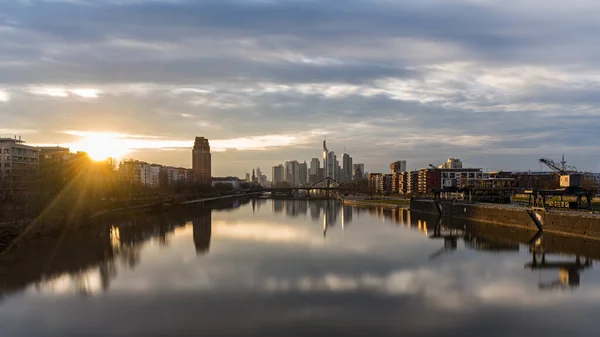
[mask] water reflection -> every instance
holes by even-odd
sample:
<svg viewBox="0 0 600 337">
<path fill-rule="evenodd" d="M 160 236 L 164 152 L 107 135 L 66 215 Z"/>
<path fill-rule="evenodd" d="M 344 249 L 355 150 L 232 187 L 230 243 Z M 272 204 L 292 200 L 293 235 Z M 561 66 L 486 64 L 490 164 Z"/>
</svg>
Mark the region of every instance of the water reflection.
<svg viewBox="0 0 600 337">
<path fill-rule="evenodd" d="M 198 214 L 193 216 L 192 224 L 193 226 L 193 236 L 195 248 L 198 255 L 208 253 L 210 247 L 212 224 L 212 214 L 210 210 L 206 209 L 198 210 Z M 255 207 L 255 203 L 253 201 L 253 208 Z"/>
<path fill-rule="evenodd" d="M 111 328 L 125 326 L 139 334 L 195 335 L 200 331 L 210 334 L 245 334 L 250 330 L 262 335 L 257 326 L 291 335 L 335 334 L 392 335 L 420 334 L 443 335 L 446 328 L 482 322 L 480 327 L 467 335 L 489 334 L 489 324 L 523 330 L 522 311 L 534 307 L 530 328 L 566 304 L 582 318 L 592 304 L 584 302 L 600 293 L 600 275 L 592 268 L 594 261 L 600 260 L 600 243 L 502 227 L 408 212 L 404 209 L 354 208 L 333 201 L 273 200 L 256 199 L 216 205 L 212 210 L 201 208 L 155 215 L 124 216 L 90 226 L 85 230 L 24 244 L 3 257 L 0 263 L 0 288 L 4 299 L 0 303 L 0 323 L 10 324 L 9 314 L 30 303 L 31 321 L 48 321 L 43 315 L 55 311 L 53 326 L 62 326 L 55 335 L 66 336 L 69 325 L 95 326 L 99 335 L 110 335 Z M 34 325 L 5 331 L 2 336 L 36 335 Z M 122 324 L 92 325 L 88 316 L 103 317 L 100 321 L 118 321 Z M 558 297 L 546 290 L 577 290 L 562 293 L 573 297 Z M 314 324 L 322 324 L 323 331 L 311 329 Z M 580 333 L 583 325 L 569 326 Z M 81 301 L 78 297 L 93 297 L 93 301 Z M 232 327 L 230 318 L 235 316 L 238 324 Z"/>
</svg>

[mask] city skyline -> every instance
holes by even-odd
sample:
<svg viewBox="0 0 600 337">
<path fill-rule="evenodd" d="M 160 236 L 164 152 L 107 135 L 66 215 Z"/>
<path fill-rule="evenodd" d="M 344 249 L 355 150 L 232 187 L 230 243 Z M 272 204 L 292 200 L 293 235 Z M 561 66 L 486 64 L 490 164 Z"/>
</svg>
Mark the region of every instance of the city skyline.
<svg viewBox="0 0 600 337">
<path fill-rule="evenodd" d="M 4 1 L 0 25 L 0 96 L 1 138 L 21 135 L 28 145 L 69 147 L 73 150 L 86 149 L 95 158 L 113 154 L 166 165 L 192 167 L 189 152 L 196 134 L 211 139 L 215 176 L 243 175 L 237 167 L 268 167 L 293 158 L 311 158 L 326 133 L 338 155 L 345 146 L 373 172 L 385 172 L 391 158 L 402 158 L 413 169 L 454 156 L 462 159 L 467 165 L 487 169 L 539 170 L 538 157 L 558 158 L 564 152 L 570 163 L 585 171 L 600 172 L 600 149 L 596 146 L 600 111 L 595 97 L 600 81 L 596 52 L 599 7 L 595 1 L 578 1 L 576 5 L 562 2 L 530 1 L 526 3 L 458 0 L 450 1 L 388 2 L 350 1 L 341 12 L 337 1 L 250 1 L 52 1 Z"/>
</svg>

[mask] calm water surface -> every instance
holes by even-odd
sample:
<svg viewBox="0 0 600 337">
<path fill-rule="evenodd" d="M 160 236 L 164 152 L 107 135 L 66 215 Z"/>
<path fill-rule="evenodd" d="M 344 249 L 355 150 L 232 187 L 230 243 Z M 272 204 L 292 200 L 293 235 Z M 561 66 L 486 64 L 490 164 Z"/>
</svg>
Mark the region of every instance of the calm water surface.
<svg viewBox="0 0 600 337">
<path fill-rule="evenodd" d="M 401 211 L 347 207 L 334 202 L 314 201 L 258 200 L 221 209 L 129 217 L 100 224 L 89 230 L 24 245 L 3 258 L 0 267 L 0 336 L 266 336 L 350 336 L 454 335 L 469 336 L 560 336 L 599 335 L 597 316 L 600 308 L 600 270 L 594 265 L 600 256 L 598 243 L 548 237 L 533 238 L 536 255 L 527 243 L 535 233 L 438 220 L 434 217 Z"/>
</svg>

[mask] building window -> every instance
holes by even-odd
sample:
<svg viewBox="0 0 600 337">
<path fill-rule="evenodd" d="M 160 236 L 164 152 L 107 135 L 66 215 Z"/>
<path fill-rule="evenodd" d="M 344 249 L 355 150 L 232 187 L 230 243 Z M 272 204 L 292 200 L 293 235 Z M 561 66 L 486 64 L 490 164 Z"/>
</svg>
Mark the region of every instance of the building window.
<svg viewBox="0 0 600 337">
<path fill-rule="evenodd" d="M 469 173 L 469 178 L 471 179 L 475 178 L 475 173 Z"/>
</svg>

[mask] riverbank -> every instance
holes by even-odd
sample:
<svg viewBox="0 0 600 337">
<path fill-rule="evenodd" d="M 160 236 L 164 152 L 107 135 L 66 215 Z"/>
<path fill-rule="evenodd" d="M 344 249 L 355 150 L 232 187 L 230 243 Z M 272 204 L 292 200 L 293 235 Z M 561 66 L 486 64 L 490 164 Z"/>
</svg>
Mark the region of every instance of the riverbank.
<svg viewBox="0 0 600 337">
<path fill-rule="evenodd" d="M 594 239 L 600 239 L 600 214 L 593 214 L 589 212 L 547 210 L 539 208 L 530 208 L 521 206 L 493 204 L 444 201 L 436 202 L 430 199 L 412 199 L 410 205 L 410 211 L 438 214 L 444 217 L 472 220 L 486 223 L 544 232 L 570 236 Z"/>
<path fill-rule="evenodd" d="M 340 198 L 343 204 L 353 206 L 374 207 L 395 208 L 393 209 L 400 208 L 404 208 L 408 209 L 410 204 L 410 200 L 406 199 L 380 199 L 366 200 L 368 199 L 363 200 L 344 198 Z"/>
</svg>

